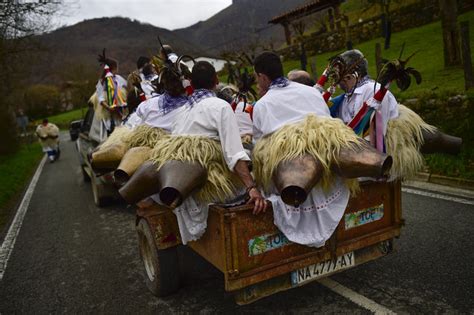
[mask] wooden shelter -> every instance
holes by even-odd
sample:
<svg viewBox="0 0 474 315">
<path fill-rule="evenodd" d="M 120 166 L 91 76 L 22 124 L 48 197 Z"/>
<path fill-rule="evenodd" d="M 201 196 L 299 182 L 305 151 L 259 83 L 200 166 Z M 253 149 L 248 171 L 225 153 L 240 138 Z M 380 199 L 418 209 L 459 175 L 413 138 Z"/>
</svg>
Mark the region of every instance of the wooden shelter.
<svg viewBox="0 0 474 315">
<path fill-rule="evenodd" d="M 282 14 L 271 19 L 268 23 L 273 24 L 280 24 L 284 27 L 286 41 L 288 45 L 292 44 L 290 27 L 291 23 L 297 20 L 307 16 L 314 13 L 319 12 L 326 9 L 332 8 L 333 9 L 328 11 L 330 24 L 336 22 L 336 28 L 340 28 L 340 9 L 339 11 L 340 4 L 345 0 L 315 0 L 305 5 L 301 6 Z"/>
</svg>

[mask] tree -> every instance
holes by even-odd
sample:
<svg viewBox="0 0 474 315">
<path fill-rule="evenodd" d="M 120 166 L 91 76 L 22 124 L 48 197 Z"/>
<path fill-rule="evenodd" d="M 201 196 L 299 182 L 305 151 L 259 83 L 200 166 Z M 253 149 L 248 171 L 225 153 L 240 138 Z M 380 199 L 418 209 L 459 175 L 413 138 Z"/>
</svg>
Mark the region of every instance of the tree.
<svg viewBox="0 0 474 315">
<path fill-rule="evenodd" d="M 443 35 L 444 61 L 445 67 L 456 66 L 461 65 L 460 37 L 459 28 L 457 22 L 457 0 L 439 0 L 440 8 L 442 29 Z"/>
<path fill-rule="evenodd" d="M 31 52 L 35 50 L 36 45 L 32 38 L 35 34 L 41 33 L 46 30 L 51 23 L 51 18 L 58 10 L 60 6 L 60 1 L 30 1 L 9 0 L 0 2 L 0 77 L 2 84 L 0 84 L 0 134 L 2 134 L 2 145 L 0 148 L 0 154 L 10 153 L 15 151 L 18 147 L 16 123 L 14 113 L 14 108 L 20 100 L 18 98 L 18 90 L 24 86 L 24 79 L 28 74 L 28 62 L 31 56 Z"/>
<path fill-rule="evenodd" d="M 26 108 L 26 112 L 28 116 L 32 119 L 40 119 L 52 114 L 56 114 L 59 110 L 60 104 L 60 97 L 59 90 L 56 86 L 39 84 L 37 85 L 33 85 L 28 88 L 25 93 L 25 98 L 24 103 Z"/>
<path fill-rule="evenodd" d="M 391 31 L 391 22 L 390 9 L 391 3 L 396 0 L 393 0 L 368 0 L 368 4 L 371 5 L 376 5 L 380 6 L 381 15 L 382 33 L 382 34 L 385 39 L 384 49 L 389 49 L 390 47 Z M 396 2 L 400 2 L 397 0 L 396 1 Z"/>
</svg>

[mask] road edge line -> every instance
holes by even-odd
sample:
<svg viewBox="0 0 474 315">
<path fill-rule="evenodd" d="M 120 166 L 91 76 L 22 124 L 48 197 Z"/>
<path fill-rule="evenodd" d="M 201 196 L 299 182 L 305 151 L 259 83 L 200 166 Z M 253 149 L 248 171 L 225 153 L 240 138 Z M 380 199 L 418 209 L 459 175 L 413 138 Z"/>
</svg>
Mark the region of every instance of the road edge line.
<svg viewBox="0 0 474 315">
<path fill-rule="evenodd" d="M 470 205 L 474 205 L 474 200 L 466 199 L 468 198 L 456 197 L 445 194 L 431 192 L 416 188 L 410 187 L 402 187 L 402 192 L 419 195 L 438 199 L 445 200 L 458 203 Z"/>
<path fill-rule="evenodd" d="M 335 281 L 327 277 L 317 280 L 320 284 L 334 292 L 348 299 L 354 303 L 376 314 L 396 314 L 396 313 L 370 299 Z"/>
<path fill-rule="evenodd" d="M 36 171 L 28 187 L 18 208 L 12 223 L 11 224 L 0 248 L 0 281 L 2 280 L 6 270 L 7 264 L 16 241 L 18 235 L 22 225 L 23 220 L 28 208 L 30 201 L 39 178 L 47 158 L 45 155 L 38 166 Z"/>
</svg>

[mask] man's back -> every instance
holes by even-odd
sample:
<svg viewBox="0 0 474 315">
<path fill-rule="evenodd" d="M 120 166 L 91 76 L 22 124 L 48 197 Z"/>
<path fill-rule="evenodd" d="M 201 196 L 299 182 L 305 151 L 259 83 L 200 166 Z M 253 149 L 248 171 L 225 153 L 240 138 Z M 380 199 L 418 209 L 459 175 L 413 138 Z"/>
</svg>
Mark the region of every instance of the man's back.
<svg viewBox="0 0 474 315">
<path fill-rule="evenodd" d="M 272 87 L 255 105 L 253 113 L 254 127 L 254 137 L 258 139 L 279 129 L 286 124 L 301 121 L 309 114 L 316 114 L 314 115 L 329 117 L 330 113 L 328 108 L 321 94 L 314 88 L 290 81 L 287 87 Z"/>
</svg>

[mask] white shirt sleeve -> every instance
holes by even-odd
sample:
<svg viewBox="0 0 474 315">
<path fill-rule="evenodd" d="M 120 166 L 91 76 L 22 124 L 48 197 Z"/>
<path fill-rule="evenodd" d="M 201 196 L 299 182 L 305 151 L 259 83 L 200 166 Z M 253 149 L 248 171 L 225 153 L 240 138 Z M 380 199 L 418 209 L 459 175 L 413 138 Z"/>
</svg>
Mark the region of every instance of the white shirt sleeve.
<svg viewBox="0 0 474 315">
<path fill-rule="evenodd" d="M 214 122 L 218 132 L 225 160 L 230 170 L 233 171 L 236 164 L 239 160 L 250 161 L 250 159 L 245 152 L 241 142 L 237 122 L 234 114 L 230 106 L 222 106 L 218 112 L 213 113 Z"/>
<path fill-rule="evenodd" d="M 105 101 L 104 91 L 104 87 L 103 84 L 100 79 L 99 80 L 96 86 L 96 92 L 98 99 L 99 104 L 103 101 Z"/>
<path fill-rule="evenodd" d="M 144 120 L 145 119 L 144 114 L 144 112 L 147 101 L 143 101 L 145 102 L 141 102 L 137 108 L 135 112 L 138 117 L 142 120 Z"/>
<path fill-rule="evenodd" d="M 261 112 L 261 108 L 263 105 L 262 103 L 260 106 L 258 101 L 254 106 L 253 111 L 253 136 L 254 140 L 258 140 L 259 139 L 263 136 L 262 127 Z"/>
<path fill-rule="evenodd" d="M 123 77 L 119 75 L 115 75 L 116 81 L 117 81 L 117 85 L 122 89 L 126 89 L 127 87 L 127 82 Z"/>
</svg>

